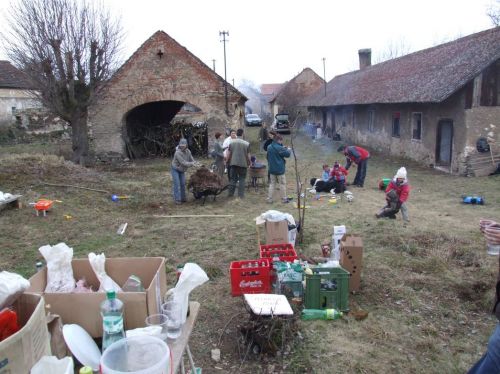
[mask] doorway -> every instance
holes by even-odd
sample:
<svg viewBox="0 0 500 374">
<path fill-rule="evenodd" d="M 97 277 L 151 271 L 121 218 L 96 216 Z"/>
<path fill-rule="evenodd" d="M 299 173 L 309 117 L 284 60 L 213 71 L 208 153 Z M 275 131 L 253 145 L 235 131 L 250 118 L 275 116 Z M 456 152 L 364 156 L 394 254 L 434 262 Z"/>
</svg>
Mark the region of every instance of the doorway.
<svg viewBox="0 0 500 374">
<path fill-rule="evenodd" d="M 452 159 L 453 132 L 453 121 L 448 119 L 444 120 L 440 120 L 438 123 L 436 145 L 436 165 L 441 166 L 450 166 Z"/>
</svg>

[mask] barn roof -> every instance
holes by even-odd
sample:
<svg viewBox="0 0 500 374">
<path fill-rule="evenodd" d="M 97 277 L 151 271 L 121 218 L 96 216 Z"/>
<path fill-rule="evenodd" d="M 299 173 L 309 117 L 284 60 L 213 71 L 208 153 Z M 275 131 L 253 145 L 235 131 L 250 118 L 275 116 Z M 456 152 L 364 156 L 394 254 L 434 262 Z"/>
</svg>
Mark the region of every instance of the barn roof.
<svg viewBox="0 0 500 374">
<path fill-rule="evenodd" d="M 426 102 L 441 102 L 461 88 L 488 66 L 500 58 L 500 27 L 496 27 L 446 43 L 390 60 L 359 70 L 335 77 L 327 85 L 327 96 L 321 89 L 300 103 L 306 106 L 328 106 L 362 104 L 385 103 Z"/>
<path fill-rule="evenodd" d="M 260 88 L 261 94 L 265 96 L 272 97 L 274 97 L 280 90 L 284 83 L 272 83 L 270 84 L 262 84 Z"/>
<path fill-rule="evenodd" d="M 0 88 L 32 89 L 33 85 L 25 74 L 20 70 L 15 67 L 8 61 L 0 60 Z"/>
<path fill-rule="evenodd" d="M 297 82 L 304 76 L 309 73 L 310 77 L 310 83 L 314 83 L 312 81 L 320 82 L 324 84 L 324 80 L 315 72 L 311 68 L 307 67 L 289 81 L 283 83 L 277 91 L 269 101 L 270 103 L 283 101 L 284 102 L 293 102 L 295 103 L 301 100 L 300 96 L 304 97 L 315 91 L 316 87 L 311 84 L 299 91 L 296 86 Z"/>
</svg>

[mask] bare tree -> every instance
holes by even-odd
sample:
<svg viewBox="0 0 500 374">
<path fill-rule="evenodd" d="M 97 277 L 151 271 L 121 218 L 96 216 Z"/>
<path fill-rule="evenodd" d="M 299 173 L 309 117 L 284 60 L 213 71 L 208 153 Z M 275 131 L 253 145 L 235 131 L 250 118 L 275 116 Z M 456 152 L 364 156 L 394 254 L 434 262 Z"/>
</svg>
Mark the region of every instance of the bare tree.
<svg viewBox="0 0 500 374">
<path fill-rule="evenodd" d="M 73 162 L 84 163 L 89 153 L 89 146 L 87 120 L 89 108 L 103 84 L 111 75 L 118 63 L 119 47 L 123 34 L 119 20 L 111 17 L 110 13 L 104 9 L 99 1 L 49 0 L 20 0 L 12 5 L 5 21 L 9 29 L 1 34 L 6 52 L 13 63 L 27 74 L 38 91 L 37 95 L 42 104 L 68 122 L 72 129 Z"/>
<path fill-rule="evenodd" d="M 385 49 L 378 54 L 374 59 L 374 64 L 378 63 L 399 57 L 408 54 L 411 50 L 411 46 L 402 38 L 398 40 L 390 40 L 387 45 Z"/>
<path fill-rule="evenodd" d="M 487 10 L 487 14 L 494 26 L 500 26 L 500 0 L 496 0 L 496 1 L 491 3 Z"/>
</svg>

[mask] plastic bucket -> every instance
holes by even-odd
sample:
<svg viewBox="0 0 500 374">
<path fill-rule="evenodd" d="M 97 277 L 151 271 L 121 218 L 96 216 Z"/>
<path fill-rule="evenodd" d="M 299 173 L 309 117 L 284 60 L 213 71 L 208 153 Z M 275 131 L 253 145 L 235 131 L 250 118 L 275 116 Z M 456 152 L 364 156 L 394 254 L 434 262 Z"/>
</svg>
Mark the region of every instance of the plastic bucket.
<svg viewBox="0 0 500 374">
<path fill-rule="evenodd" d="M 145 374 L 166 374 L 170 373 L 170 352 L 166 343 L 160 339 L 152 336 L 137 336 L 123 339 L 122 339 L 110 345 L 104 352 L 101 358 L 101 372 L 104 374 L 120 374 L 124 373 Z"/>
</svg>

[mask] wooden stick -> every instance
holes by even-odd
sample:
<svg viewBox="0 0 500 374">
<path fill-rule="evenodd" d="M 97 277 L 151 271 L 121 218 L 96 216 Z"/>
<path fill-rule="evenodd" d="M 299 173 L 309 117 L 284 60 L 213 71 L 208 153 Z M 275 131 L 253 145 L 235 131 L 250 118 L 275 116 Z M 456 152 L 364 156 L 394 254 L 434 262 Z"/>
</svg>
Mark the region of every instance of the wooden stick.
<svg viewBox="0 0 500 374">
<path fill-rule="evenodd" d="M 72 188 L 83 189 L 98 192 L 106 193 L 108 194 L 111 192 L 104 190 L 94 189 L 90 188 L 72 185 L 60 184 L 54 184 L 45 182 L 41 182 L 41 184 L 57 187 L 70 187 Z"/>
<path fill-rule="evenodd" d="M 232 215 L 173 215 L 169 216 L 163 215 L 155 215 L 152 217 L 159 218 L 212 218 L 223 217 L 221 218 L 228 217 L 234 217 L 234 215 L 230 214 Z"/>
</svg>

